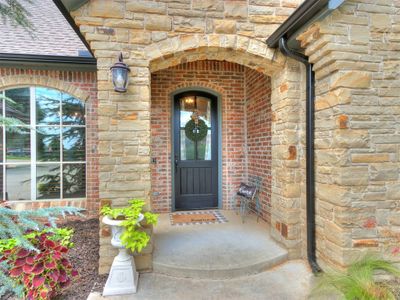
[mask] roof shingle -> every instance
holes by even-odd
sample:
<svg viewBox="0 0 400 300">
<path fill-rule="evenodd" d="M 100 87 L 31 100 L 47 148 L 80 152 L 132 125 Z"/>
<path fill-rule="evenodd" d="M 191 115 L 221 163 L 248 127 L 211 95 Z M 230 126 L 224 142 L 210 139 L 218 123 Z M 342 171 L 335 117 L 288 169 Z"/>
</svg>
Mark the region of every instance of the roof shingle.
<svg viewBox="0 0 400 300">
<path fill-rule="evenodd" d="M 68 56 L 79 56 L 79 51 L 87 51 L 86 47 L 55 5 L 52 0 L 33 0 L 32 3 L 22 2 L 31 15 L 29 17 L 34 27 L 33 36 L 23 28 L 13 26 L 10 21 L 5 22 L 0 17 L 0 53 L 24 54 L 43 55 Z"/>
</svg>

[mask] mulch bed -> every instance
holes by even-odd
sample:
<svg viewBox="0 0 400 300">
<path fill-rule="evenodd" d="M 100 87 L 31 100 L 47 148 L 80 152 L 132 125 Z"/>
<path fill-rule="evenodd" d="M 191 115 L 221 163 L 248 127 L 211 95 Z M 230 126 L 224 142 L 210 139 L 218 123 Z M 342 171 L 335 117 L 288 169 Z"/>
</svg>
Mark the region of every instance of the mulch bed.
<svg viewBox="0 0 400 300">
<path fill-rule="evenodd" d="M 71 285 L 71 287 L 55 299 L 64 300 L 86 299 L 91 291 L 98 277 L 99 247 L 99 219 L 89 219 L 70 221 L 61 225 L 63 227 L 69 227 L 74 229 L 74 234 L 72 240 L 75 245 L 69 252 L 68 256 L 73 265 L 79 272 L 79 279 Z"/>
</svg>

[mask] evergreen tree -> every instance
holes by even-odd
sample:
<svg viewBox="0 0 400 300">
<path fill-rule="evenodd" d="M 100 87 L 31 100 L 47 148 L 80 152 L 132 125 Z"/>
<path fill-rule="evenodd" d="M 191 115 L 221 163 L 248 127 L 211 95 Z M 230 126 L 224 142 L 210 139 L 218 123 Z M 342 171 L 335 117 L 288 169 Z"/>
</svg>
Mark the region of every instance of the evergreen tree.
<svg viewBox="0 0 400 300">
<path fill-rule="evenodd" d="M 23 3 L 32 3 L 32 0 L 7 0 L 0 2 L 0 16 L 4 22 L 11 22 L 11 24 L 17 26 L 21 26 L 25 28 L 29 31 L 33 31 L 33 25 L 29 19 L 30 13 L 24 7 Z"/>
</svg>

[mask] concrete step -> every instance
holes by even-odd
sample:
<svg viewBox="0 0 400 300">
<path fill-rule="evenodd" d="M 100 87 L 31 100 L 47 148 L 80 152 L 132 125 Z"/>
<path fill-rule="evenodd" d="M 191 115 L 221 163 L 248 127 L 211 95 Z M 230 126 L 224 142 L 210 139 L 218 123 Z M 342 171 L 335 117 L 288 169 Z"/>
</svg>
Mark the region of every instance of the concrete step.
<svg viewBox="0 0 400 300">
<path fill-rule="evenodd" d="M 218 267 L 214 266 L 206 267 L 208 266 L 200 267 L 189 267 L 170 264 L 163 264 L 159 262 L 153 262 L 153 272 L 179 278 L 206 279 L 220 280 L 223 279 L 231 279 L 260 273 L 280 264 L 287 261 L 287 254 L 281 254 L 274 257 L 270 256 L 265 257 L 258 260 L 246 261 L 242 264 L 231 264 L 224 267 Z"/>
<path fill-rule="evenodd" d="M 171 226 L 165 214 L 161 216 L 159 225 L 155 229 L 155 243 L 153 257 L 153 272 L 179 278 L 210 279 L 216 280 L 229 279 L 260 273 L 286 261 L 288 257 L 287 251 L 274 242 L 268 233 L 269 229 L 266 223 L 261 221 L 257 223 L 255 218 L 247 218 L 243 225 L 241 218 L 231 211 L 221 211 L 229 221 L 227 223 L 219 224 L 177 226 Z"/>
<path fill-rule="evenodd" d="M 188 278 L 177 278 L 155 273 L 148 273 L 140 274 L 138 289 L 137 294 L 103 298 L 100 293 L 92 293 L 87 300 L 101 300 L 105 299 L 120 300 L 203 300 L 263 300 L 267 299 L 276 300 L 302 300 L 308 299 L 308 295 L 312 281 L 313 276 L 307 265 L 302 261 L 289 261 L 285 263 L 265 272 L 244 277 L 224 280 L 196 279 Z"/>
</svg>

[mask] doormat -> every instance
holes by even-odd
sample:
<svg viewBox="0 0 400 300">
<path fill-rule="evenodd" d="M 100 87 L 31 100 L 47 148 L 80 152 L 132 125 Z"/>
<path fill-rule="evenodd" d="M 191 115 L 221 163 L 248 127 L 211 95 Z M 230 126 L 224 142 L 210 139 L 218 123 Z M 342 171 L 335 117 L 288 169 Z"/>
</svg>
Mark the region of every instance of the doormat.
<svg viewBox="0 0 400 300">
<path fill-rule="evenodd" d="M 171 213 L 170 216 L 171 225 L 175 226 L 176 225 L 180 226 L 187 225 L 213 224 L 218 223 L 225 223 L 229 221 L 225 218 L 220 211 L 209 210 L 211 211 L 201 211 L 179 212 Z"/>
</svg>

